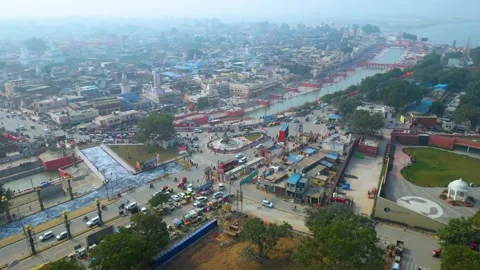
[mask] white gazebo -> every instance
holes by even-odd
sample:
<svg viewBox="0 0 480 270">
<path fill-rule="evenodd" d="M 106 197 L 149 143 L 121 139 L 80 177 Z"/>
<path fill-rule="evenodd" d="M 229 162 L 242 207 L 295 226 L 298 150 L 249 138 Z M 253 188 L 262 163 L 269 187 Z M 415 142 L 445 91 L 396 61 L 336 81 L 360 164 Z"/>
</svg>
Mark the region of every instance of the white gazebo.
<svg viewBox="0 0 480 270">
<path fill-rule="evenodd" d="M 456 201 L 458 196 L 462 197 L 462 200 L 465 201 L 468 196 L 469 191 L 469 187 L 467 183 L 461 178 L 460 179 L 450 182 L 448 186 L 448 192 L 447 197 L 452 199 Z"/>
</svg>

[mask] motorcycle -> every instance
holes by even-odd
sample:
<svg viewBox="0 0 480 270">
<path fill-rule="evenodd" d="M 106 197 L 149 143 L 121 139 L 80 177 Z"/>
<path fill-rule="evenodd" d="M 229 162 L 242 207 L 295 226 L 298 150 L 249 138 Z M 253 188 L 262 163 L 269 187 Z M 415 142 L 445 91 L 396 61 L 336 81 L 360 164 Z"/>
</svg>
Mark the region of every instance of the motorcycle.
<svg viewBox="0 0 480 270">
<path fill-rule="evenodd" d="M 439 258 L 441 255 L 441 249 L 436 249 L 432 251 L 434 252 L 433 253 L 432 257 L 434 257 Z"/>
<path fill-rule="evenodd" d="M 152 184 L 151 183 L 149 187 L 152 189 L 154 188 L 154 185 Z"/>
<path fill-rule="evenodd" d="M 107 208 L 107 206 L 106 205 L 102 205 L 101 208 L 102 210 L 106 210 Z"/>
<path fill-rule="evenodd" d="M 89 220 L 90 219 L 86 216 L 84 216 L 83 221 L 85 221 L 85 222 Z"/>
<path fill-rule="evenodd" d="M 178 180 L 175 176 L 174 181 L 174 182 L 178 182 Z"/>
</svg>

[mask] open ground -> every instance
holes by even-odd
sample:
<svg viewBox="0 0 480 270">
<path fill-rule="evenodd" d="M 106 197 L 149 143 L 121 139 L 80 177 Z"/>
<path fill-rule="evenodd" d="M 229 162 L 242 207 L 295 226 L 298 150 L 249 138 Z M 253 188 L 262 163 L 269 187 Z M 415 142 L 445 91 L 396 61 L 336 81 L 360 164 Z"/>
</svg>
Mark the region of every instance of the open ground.
<svg viewBox="0 0 480 270">
<path fill-rule="evenodd" d="M 414 157 L 415 161 L 410 165 L 404 167 L 401 171 L 403 177 L 410 182 L 418 186 L 431 187 L 446 187 L 451 181 L 462 178 L 467 182 L 471 182 L 480 184 L 480 180 L 477 175 L 480 175 L 480 160 L 467 156 L 443 150 L 431 148 L 404 148 L 403 151 L 408 155 Z"/>
<path fill-rule="evenodd" d="M 160 160 L 161 162 L 172 159 L 178 156 L 178 149 L 174 148 L 165 150 L 162 146 L 144 145 L 109 145 L 110 148 L 116 153 L 124 160 L 133 167 L 135 167 L 137 162 L 143 162 L 152 158 L 154 158 L 157 153 L 160 155 Z"/>
</svg>

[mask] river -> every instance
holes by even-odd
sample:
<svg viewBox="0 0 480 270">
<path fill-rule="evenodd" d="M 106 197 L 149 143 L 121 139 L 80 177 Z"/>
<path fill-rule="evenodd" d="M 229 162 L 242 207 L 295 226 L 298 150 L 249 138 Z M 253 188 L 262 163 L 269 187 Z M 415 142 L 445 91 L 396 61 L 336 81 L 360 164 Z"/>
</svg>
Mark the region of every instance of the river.
<svg viewBox="0 0 480 270">
<path fill-rule="evenodd" d="M 376 69 L 358 69 L 355 73 L 338 82 L 332 84 L 332 85 L 324 87 L 318 90 L 293 97 L 282 102 L 272 104 L 268 107 L 262 108 L 246 113 L 246 117 L 251 117 L 258 118 L 262 116 L 274 114 L 302 104 L 316 100 L 322 96 L 328 94 L 343 90 L 352 85 L 358 84 L 365 78 L 384 71 Z M 401 56 L 404 51 L 404 48 L 389 48 L 375 57 L 371 62 L 389 64 L 395 63 L 397 59 Z"/>
<path fill-rule="evenodd" d="M 456 40 L 457 47 L 464 47 L 469 39 L 472 48 L 480 45 L 480 36 L 476 32 L 480 27 L 480 22 L 466 22 L 464 23 L 460 23 L 442 24 L 430 27 L 408 31 L 418 36 L 418 38 L 429 38 L 429 42 L 433 44 L 447 44 L 451 45 L 453 42 L 453 40 Z"/>
</svg>

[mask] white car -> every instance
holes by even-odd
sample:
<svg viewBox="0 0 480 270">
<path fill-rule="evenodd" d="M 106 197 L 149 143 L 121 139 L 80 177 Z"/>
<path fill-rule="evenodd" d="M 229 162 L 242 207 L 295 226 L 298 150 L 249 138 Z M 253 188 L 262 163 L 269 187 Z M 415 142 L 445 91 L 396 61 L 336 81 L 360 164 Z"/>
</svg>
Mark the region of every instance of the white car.
<svg viewBox="0 0 480 270">
<path fill-rule="evenodd" d="M 238 162 L 240 163 L 238 164 L 244 164 L 248 162 L 246 161 L 248 161 L 246 157 L 241 158 Z"/>
<path fill-rule="evenodd" d="M 179 201 L 180 199 L 181 198 L 177 195 L 173 195 L 172 194 L 171 199 L 175 201 Z"/>
<path fill-rule="evenodd" d="M 56 236 L 56 239 L 59 240 L 59 241 L 68 237 L 68 235 L 67 231 L 64 231 L 62 232 Z"/>
<path fill-rule="evenodd" d="M 183 199 L 186 195 L 186 194 L 182 192 L 183 193 L 179 193 L 177 194 L 179 198 Z"/>
<path fill-rule="evenodd" d="M 204 202 L 207 201 L 208 198 L 204 196 L 201 196 L 196 199 L 196 200 L 200 202 Z"/>
<path fill-rule="evenodd" d="M 52 231 L 48 231 L 46 232 L 42 235 L 39 238 L 40 241 L 45 241 L 53 237 L 54 237 L 54 235 Z"/>
<path fill-rule="evenodd" d="M 197 128 L 193 130 L 195 131 L 193 132 L 198 133 L 202 133 L 202 130 Z"/>
<path fill-rule="evenodd" d="M 213 198 L 217 199 L 223 196 L 223 192 L 219 191 L 220 192 L 216 192 L 213 194 Z"/>
<path fill-rule="evenodd" d="M 204 202 L 200 202 L 198 201 L 194 203 L 193 206 L 195 208 L 203 208 L 205 207 L 205 203 Z"/>
<path fill-rule="evenodd" d="M 218 185 L 218 189 L 220 190 L 224 190 L 224 188 L 225 188 L 223 183 L 221 183 Z"/>
<path fill-rule="evenodd" d="M 262 144 L 258 144 L 256 147 L 256 149 L 260 149 L 264 147 L 263 146 Z"/>
<path fill-rule="evenodd" d="M 100 220 L 98 216 L 93 218 L 90 220 L 86 222 L 88 223 L 86 223 L 88 227 L 91 227 L 100 223 Z"/>
<path fill-rule="evenodd" d="M 147 208 L 145 207 L 141 207 L 140 212 L 143 212 L 141 213 L 146 214 L 147 212 Z"/>
<path fill-rule="evenodd" d="M 237 159 L 237 160 L 242 158 L 245 156 L 241 153 L 240 153 L 236 155 L 235 154 L 235 159 Z"/>
<path fill-rule="evenodd" d="M 193 146 L 195 148 L 199 148 L 199 145 L 196 143 L 194 143 Z"/>
<path fill-rule="evenodd" d="M 273 203 L 267 200 L 262 200 L 262 205 L 270 208 L 273 208 Z"/>
<path fill-rule="evenodd" d="M 137 207 L 137 202 L 133 202 L 129 204 L 125 207 L 126 210 L 129 211 L 136 207 Z"/>
</svg>

